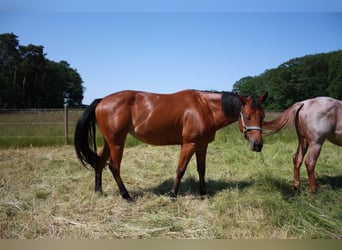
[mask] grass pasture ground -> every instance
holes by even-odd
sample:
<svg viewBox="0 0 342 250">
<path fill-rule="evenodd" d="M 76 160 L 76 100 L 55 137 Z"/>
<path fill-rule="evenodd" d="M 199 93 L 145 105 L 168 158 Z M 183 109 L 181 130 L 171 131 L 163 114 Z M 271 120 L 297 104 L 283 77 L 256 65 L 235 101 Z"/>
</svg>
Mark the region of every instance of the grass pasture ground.
<svg viewBox="0 0 342 250">
<path fill-rule="evenodd" d="M 122 166 L 122 177 L 135 202 L 129 204 L 119 196 L 117 186 L 108 169 L 103 172 L 103 183 L 104 195 L 94 194 L 94 171 L 83 168 L 77 160 L 72 146 L 18 147 L 0 148 L 0 238 L 61 238 L 65 239 L 84 238 L 96 239 L 101 238 L 113 239 L 118 238 L 135 239 L 139 238 L 236 239 L 311 239 L 315 238 L 332 239 L 342 239 L 342 185 L 341 148 L 326 142 L 321 153 L 316 169 L 316 175 L 321 187 L 317 194 L 310 194 L 305 166 L 301 170 L 301 192 L 297 193 L 292 189 L 293 176 L 292 157 L 297 145 L 296 135 L 293 130 L 284 130 L 279 133 L 265 138 L 263 153 L 251 152 L 235 123 L 219 132 L 215 141 L 209 145 L 207 157 L 207 171 L 206 178 L 209 195 L 202 198 L 198 193 L 198 177 L 194 158 L 192 159 L 182 180 L 178 198 L 172 199 L 164 194 L 171 188 L 179 153 L 179 146 L 156 147 L 143 144 L 125 148 Z"/>
</svg>

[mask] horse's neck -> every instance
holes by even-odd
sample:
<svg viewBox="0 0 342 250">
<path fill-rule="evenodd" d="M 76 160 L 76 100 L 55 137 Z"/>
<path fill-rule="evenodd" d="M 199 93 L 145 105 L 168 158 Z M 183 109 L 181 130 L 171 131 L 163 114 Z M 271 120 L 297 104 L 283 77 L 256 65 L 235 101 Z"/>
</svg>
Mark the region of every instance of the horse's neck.
<svg viewBox="0 0 342 250">
<path fill-rule="evenodd" d="M 209 92 L 207 93 L 200 93 L 202 94 L 202 98 L 205 98 L 208 104 L 213 117 L 213 121 L 215 126 L 217 130 L 227 125 L 236 121 L 238 120 L 234 118 L 227 116 L 224 112 L 222 106 L 222 93 L 215 93 Z"/>
</svg>

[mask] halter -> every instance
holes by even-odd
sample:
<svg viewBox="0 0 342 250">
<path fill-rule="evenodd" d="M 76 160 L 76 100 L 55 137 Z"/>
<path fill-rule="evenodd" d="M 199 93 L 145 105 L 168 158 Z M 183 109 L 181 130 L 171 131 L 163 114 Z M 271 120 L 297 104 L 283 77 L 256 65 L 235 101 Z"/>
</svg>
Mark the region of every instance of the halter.
<svg viewBox="0 0 342 250">
<path fill-rule="evenodd" d="M 262 131 L 262 128 L 257 126 L 246 126 L 242 111 L 240 112 L 240 116 L 243 128 L 243 132 L 244 136 L 246 136 L 246 132 L 250 130 L 255 130 Z"/>
</svg>

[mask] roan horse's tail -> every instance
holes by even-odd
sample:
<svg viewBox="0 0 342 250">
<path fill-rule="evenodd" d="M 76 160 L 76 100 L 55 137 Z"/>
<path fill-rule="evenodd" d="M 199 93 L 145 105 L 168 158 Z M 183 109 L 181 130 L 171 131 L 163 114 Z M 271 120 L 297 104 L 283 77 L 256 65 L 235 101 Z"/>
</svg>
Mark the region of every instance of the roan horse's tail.
<svg viewBox="0 0 342 250">
<path fill-rule="evenodd" d="M 268 122 L 264 122 L 262 127 L 263 131 L 266 136 L 269 135 L 273 134 L 277 132 L 283 128 L 290 125 L 297 124 L 299 110 L 303 107 L 304 103 L 300 102 L 297 102 L 284 111 L 279 117 L 273 120 Z"/>
<path fill-rule="evenodd" d="M 75 150 L 78 158 L 85 167 L 87 162 L 89 164 L 95 168 L 98 157 L 96 150 L 96 122 L 95 109 L 97 105 L 102 99 L 95 99 L 87 108 L 77 122 L 74 139 Z M 93 145 L 93 149 L 90 148 L 91 143 Z"/>
</svg>

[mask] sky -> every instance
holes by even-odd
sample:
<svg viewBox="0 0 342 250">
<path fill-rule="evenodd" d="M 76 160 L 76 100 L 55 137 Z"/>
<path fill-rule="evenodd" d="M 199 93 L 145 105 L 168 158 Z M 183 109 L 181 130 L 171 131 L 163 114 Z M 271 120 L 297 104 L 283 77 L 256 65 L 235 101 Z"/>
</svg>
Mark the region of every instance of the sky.
<svg viewBox="0 0 342 250">
<path fill-rule="evenodd" d="M 261 1 L 247 0 L 235 1 L 213 0 L 209 1 L 199 0 L 167 1 L 145 0 L 108 1 L 102 0 L 95 1 L 63 0 L 56 1 L 40 0 L 22 1 L 16 0 L 6 1 L 0 0 L 0 33 L 11 32 L 18 36 L 20 45 L 42 45 L 47 58 L 58 62 L 65 59 L 81 76 L 85 89 L 83 103 L 88 104 L 95 98 L 103 97 L 111 93 L 127 89 L 164 93 L 170 93 L 185 89 L 231 91 L 234 83 L 243 77 L 259 75 L 268 69 L 274 68 L 293 58 L 312 54 L 329 52 L 342 49 L 342 1 L 327 0 L 323 1 L 275 1 L 267 0 Z"/>
</svg>

